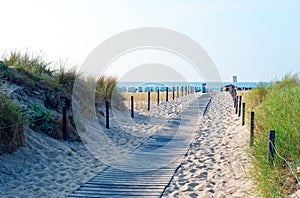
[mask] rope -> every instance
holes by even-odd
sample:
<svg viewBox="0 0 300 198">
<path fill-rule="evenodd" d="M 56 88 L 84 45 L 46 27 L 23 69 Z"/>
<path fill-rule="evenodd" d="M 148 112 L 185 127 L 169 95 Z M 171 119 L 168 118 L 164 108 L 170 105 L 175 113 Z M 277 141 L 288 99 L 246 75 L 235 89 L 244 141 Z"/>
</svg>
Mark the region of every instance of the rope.
<svg viewBox="0 0 300 198">
<path fill-rule="evenodd" d="M 293 170 L 289 162 L 284 158 L 280 155 L 279 154 L 276 149 L 273 143 L 269 140 L 267 141 L 270 143 L 271 143 L 276 155 L 281 158 L 281 159 L 285 161 L 285 162 L 288 166 L 290 170 L 290 171 L 295 178 L 296 178 L 297 184 L 298 185 L 300 185 L 300 182 L 297 176 Z"/>
<path fill-rule="evenodd" d="M 0 127 L 0 129 L 5 129 L 13 127 L 22 124 L 20 123 L 16 123 L 9 125 Z M 39 119 L 33 120 L 28 123 L 33 123 L 39 121 L 47 119 L 45 118 L 41 118 Z"/>
</svg>

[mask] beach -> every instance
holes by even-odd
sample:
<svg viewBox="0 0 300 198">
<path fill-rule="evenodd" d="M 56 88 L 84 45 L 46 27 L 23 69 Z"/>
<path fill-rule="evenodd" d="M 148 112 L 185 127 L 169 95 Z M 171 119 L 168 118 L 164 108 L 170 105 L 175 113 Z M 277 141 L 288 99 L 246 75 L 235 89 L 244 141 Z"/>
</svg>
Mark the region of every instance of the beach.
<svg viewBox="0 0 300 198">
<path fill-rule="evenodd" d="M 245 126 L 241 126 L 241 119 L 234 114 L 233 102 L 229 93 L 221 92 L 215 94 L 205 116 L 201 118 L 198 130 L 195 134 L 195 138 L 188 152 L 165 192 L 163 197 L 260 197 L 254 191 L 253 185 L 249 176 L 249 171 L 251 167 L 250 163 L 250 159 L 246 152 L 249 147 L 249 131 Z"/>
<path fill-rule="evenodd" d="M 5 154 L 0 157 L 0 197 L 64 197 L 98 172 L 104 168 L 103 164 L 93 156 L 89 152 L 82 143 L 74 143 L 55 140 L 44 134 L 35 132 L 28 128 L 26 130 L 26 146 L 19 148 L 14 154 Z"/>
<path fill-rule="evenodd" d="M 198 131 L 191 131 L 195 136 L 190 148 L 187 147 L 187 153 L 164 192 L 163 197 L 257 197 L 253 189 L 253 185 L 249 177 L 250 159 L 246 151 L 249 147 L 249 133 L 247 128 L 241 125 L 241 120 L 234 112 L 232 99 L 229 93 L 224 92 L 211 93 L 212 99 L 205 115 L 199 117 Z M 101 162 L 103 160 L 97 151 L 97 145 L 106 144 L 102 138 L 89 140 L 97 135 L 96 127 L 93 129 L 93 124 L 89 124 L 89 133 L 80 132 L 83 142 L 67 142 L 53 139 L 45 134 L 35 132 L 30 129 L 26 129 L 26 145 L 11 155 L 7 154 L 0 157 L 0 196 L 9 197 L 65 197 L 105 168 L 107 165 Z M 194 95 L 190 95 L 168 102 L 162 102 L 159 106 L 153 107 L 150 112 L 142 108 L 136 114 L 135 120 L 126 123 L 126 112 L 113 113 L 112 129 L 103 129 L 106 134 L 111 134 L 111 139 L 122 147 L 123 151 L 129 152 L 140 145 L 148 136 L 158 133 L 164 122 L 179 115 L 182 109 Z M 129 130 L 132 133 L 124 133 Z"/>
<path fill-rule="evenodd" d="M 103 138 L 99 137 L 96 124 L 87 122 L 88 127 L 88 133 L 84 131 L 78 131 L 83 142 L 69 142 L 54 139 L 43 133 L 39 133 L 31 130 L 30 128 L 26 128 L 26 144 L 22 147 L 12 154 L 5 154 L 0 157 L 0 197 L 65 197 L 82 185 L 106 167 L 108 166 L 100 160 L 104 158 L 97 153 L 97 149 L 105 143 Z M 145 109 L 140 109 L 135 112 L 135 118 L 129 122 L 129 112 L 119 112 L 113 111 L 111 117 L 111 125 L 110 129 L 105 129 L 104 118 L 99 119 L 102 124 L 104 133 L 109 136 L 113 143 L 121 147 L 120 151 L 127 153 L 139 146 L 141 143 L 151 135 L 158 133 L 164 124 L 168 119 L 173 118 L 179 115 L 182 109 L 195 95 L 188 95 L 167 103 L 162 100 L 159 106 L 154 104 L 150 112 Z"/>
</svg>

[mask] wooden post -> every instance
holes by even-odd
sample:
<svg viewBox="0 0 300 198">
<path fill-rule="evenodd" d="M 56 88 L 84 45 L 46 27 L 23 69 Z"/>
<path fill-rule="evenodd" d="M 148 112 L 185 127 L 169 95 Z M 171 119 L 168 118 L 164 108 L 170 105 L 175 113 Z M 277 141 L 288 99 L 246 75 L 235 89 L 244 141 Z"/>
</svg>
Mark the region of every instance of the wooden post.
<svg viewBox="0 0 300 198">
<path fill-rule="evenodd" d="M 241 115 L 241 106 L 242 100 L 242 96 L 239 96 L 239 104 L 238 117 L 242 116 Z"/>
<path fill-rule="evenodd" d="M 169 92 L 168 91 L 168 87 L 166 87 L 166 100 L 168 103 L 168 96 Z"/>
<path fill-rule="evenodd" d="M 242 113 L 242 126 L 246 125 L 245 124 L 245 103 L 242 103 L 242 110 L 243 108 Z"/>
<path fill-rule="evenodd" d="M 239 113 L 238 112 L 238 96 L 236 96 L 236 101 L 235 114 Z"/>
<path fill-rule="evenodd" d="M 177 98 L 179 98 L 179 87 L 177 85 Z"/>
<path fill-rule="evenodd" d="M 159 106 L 160 96 L 160 92 L 158 88 L 157 95 L 157 103 Z"/>
<path fill-rule="evenodd" d="M 236 108 L 236 93 L 234 89 L 233 93 L 233 97 L 232 95 L 234 103 L 234 108 Z"/>
<path fill-rule="evenodd" d="M 180 87 L 182 88 L 182 96 L 183 98 L 184 87 Z"/>
<path fill-rule="evenodd" d="M 254 113 L 255 112 L 251 111 L 250 116 L 250 146 L 254 145 L 253 144 L 254 138 Z"/>
<path fill-rule="evenodd" d="M 236 90 L 237 89 L 233 88 L 233 97 L 236 97 L 237 95 Z"/>
<path fill-rule="evenodd" d="M 148 111 L 150 111 L 150 91 L 148 91 Z"/>
<path fill-rule="evenodd" d="M 66 127 L 67 119 L 66 110 L 67 110 L 66 106 L 63 106 L 63 138 L 66 142 L 67 140 L 67 132 Z"/>
<path fill-rule="evenodd" d="M 236 98 L 233 99 L 234 104 L 234 108 L 236 108 Z"/>
<path fill-rule="evenodd" d="M 267 158 L 268 156 L 268 161 L 269 163 L 273 163 L 275 151 L 275 130 L 270 130 L 268 134 L 268 153 Z"/>
<path fill-rule="evenodd" d="M 109 101 L 107 101 L 105 102 L 106 106 L 106 128 L 109 129 Z"/>
<path fill-rule="evenodd" d="M 134 118 L 134 98 L 135 97 L 131 96 L 131 118 Z"/>
<path fill-rule="evenodd" d="M 173 94 L 172 97 L 174 101 L 175 98 L 175 87 L 173 87 Z"/>
</svg>

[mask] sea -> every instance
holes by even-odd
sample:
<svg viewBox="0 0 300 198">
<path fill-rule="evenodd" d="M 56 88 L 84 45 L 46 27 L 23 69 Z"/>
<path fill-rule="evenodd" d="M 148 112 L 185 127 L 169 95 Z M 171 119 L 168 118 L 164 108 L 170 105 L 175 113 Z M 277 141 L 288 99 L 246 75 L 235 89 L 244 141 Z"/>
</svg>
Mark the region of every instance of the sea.
<svg viewBox="0 0 300 198">
<path fill-rule="evenodd" d="M 220 90 L 223 86 L 231 84 L 236 86 L 242 89 L 247 88 L 256 88 L 259 84 L 263 84 L 264 86 L 268 86 L 269 82 L 135 82 L 121 81 L 117 83 L 118 89 L 120 91 L 125 92 L 123 91 L 128 91 L 133 92 L 131 91 L 135 90 L 140 92 L 155 91 L 158 89 L 162 90 L 162 89 L 167 87 L 172 90 L 172 88 L 176 89 L 178 86 L 180 90 L 183 87 L 191 87 L 201 89 L 202 89 L 204 86 L 207 91 L 216 91 Z"/>
</svg>

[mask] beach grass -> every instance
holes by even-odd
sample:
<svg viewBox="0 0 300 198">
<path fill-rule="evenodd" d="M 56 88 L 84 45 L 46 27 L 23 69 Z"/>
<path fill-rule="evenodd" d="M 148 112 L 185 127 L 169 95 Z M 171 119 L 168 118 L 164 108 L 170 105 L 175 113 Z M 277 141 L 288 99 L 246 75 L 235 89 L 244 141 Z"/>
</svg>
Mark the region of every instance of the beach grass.
<svg viewBox="0 0 300 198">
<path fill-rule="evenodd" d="M 23 52 L 15 50 L 16 51 L 12 51 L 8 54 L 3 55 L 3 61 L 9 66 L 13 66 L 17 68 L 19 70 L 24 70 L 31 74 L 32 75 L 36 75 L 37 77 L 41 77 L 45 75 L 49 75 L 50 76 L 53 74 L 54 70 L 52 70 L 50 66 L 51 62 L 46 61 L 44 55 L 41 53 L 37 54 L 31 53 L 27 51 Z"/>
<path fill-rule="evenodd" d="M 249 115 L 251 110 L 255 112 L 255 121 L 254 144 L 250 149 L 250 153 L 252 157 L 253 167 L 252 176 L 258 189 L 264 197 L 285 197 L 293 192 L 298 188 L 297 184 L 297 180 L 300 175 L 297 171 L 300 167 L 300 82 L 299 74 L 293 75 L 286 75 L 282 80 L 273 82 L 267 87 L 261 85 L 246 94 L 246 115 Z M 268 130 L 275 130 L 276 132 L 275 145 L 276 153 L 274 157 L 274 161 L 267 161 Z"/>
<path fill-rule="evenodd" d="M 1 96 L 1 119 L 0 127 L 5 127 L 15 123 L 14 126 L 4 130 L 0 128 L 1 132 L 0 143 L 1 149 L 0 154 L 7 152 L 13 152 L 16 148 L 24 143 L 25 139 L 22 127 L 26 125 L 37 131 L 45 132 L 52 137 L 62 139 L 62 129 L 61 106 L 59 102 L 62 96 L 68 99 L 68 104 L 72 104 L 72 95 L 75 79 L 79 79 L 87 83 L 89 79 L 84 79 L 83 75 L 73 66 L 65 61 L 61 61 L 57 63 L 47 61 L 43 53 L 31 53 L 27 51 L 24 52 L 15 50 L 3 55 L 0 64 L 0 79 L 1 83 L 5 81 L 9 88 L 16 87 L 26 91 L 21 94 L 34 92 L 38 95 L 36 99 L 34 94 L 30 94 L 19 96 L 14 93 L 14 97 L 10 97 L 10 93 L 16 90 L 0 90 Z M 92 87 L 96 88 L 95 92 L 96 105 L 104 106 L 105 100 L 111 100 L 113 95 L 121 102 L 123 98 L 117 90 L 117 78 L 113 76 L 102 76 L 97 80 L 93 79 L 93 83 Z M 76 140 L 78 136 L 76 132 L 72 115 L 70 115 L 67 123 L 68 137 Z M 28 100 L 35 104 L 25 104 L 25 112 L 21 112 L 20 108 L 17 107 L 20 103 Z M 121 103 L 116 105 L 120 110 L 124 109 Z M 44 122 L 36 122 L 43 117 Z M 69 110 L 66 114 L 73 114 Z M 23 113 L 28 115 L 23 117 Z M 16 101 L 12 102 L 14 98 Z M 32 109 L 31 107 L 37 107 Z"/>
<path fill-rule="evenodd" d="M 4 153 L 11 153 L 15 151 L 18 147 L 24 145 L 25 141 L 24 127 L 25 125 L 26 120 L 25 116 L 19 107 L 14 103 L 5 95 L 0 92 L 0 155 Z"/>
</svg>

